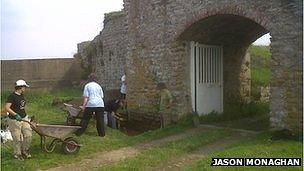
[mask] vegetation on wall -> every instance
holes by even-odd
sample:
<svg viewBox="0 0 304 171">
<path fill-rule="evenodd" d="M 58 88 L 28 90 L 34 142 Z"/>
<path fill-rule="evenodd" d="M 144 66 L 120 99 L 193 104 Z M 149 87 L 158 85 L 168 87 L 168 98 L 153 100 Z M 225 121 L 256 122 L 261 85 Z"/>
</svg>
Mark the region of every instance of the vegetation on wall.
<svg viewBox="0 0 304 171">
<path fill-rule="evenodd" d="M 97 49 L 95 44 L 92 41 L 90 42 L 84 47 L 84 51 L 83 52 L 85 57 L 86 57 L 84 60 L 83 58 L 81 63 L 84 70 L 84 72 L 82 74 L 82 79 L 87 79 L 88 75 L 93 72 L 93 58 L 96 57 L 97 53 Z"/>
<path fill-rule="evenodd" d="M 124 15 L 125 14 L 124 11 L 115 11 L 111 12 L 105 14 L 105 19 L 110 19 L 114 17 L 118 17 Z"/>
</svg>

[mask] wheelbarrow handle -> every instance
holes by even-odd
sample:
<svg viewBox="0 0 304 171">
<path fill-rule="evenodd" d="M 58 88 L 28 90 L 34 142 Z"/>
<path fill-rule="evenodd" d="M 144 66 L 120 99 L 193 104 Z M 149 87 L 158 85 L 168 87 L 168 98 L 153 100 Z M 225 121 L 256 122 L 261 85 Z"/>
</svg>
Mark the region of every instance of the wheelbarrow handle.
<svg viewBox="0 0 304 171">
<path fill-rule="evenodd" d="M 27 123 L 31 126 L 31 127 L 36 128 L 36 124 L 33 123 L 26 120 L 20 120 Z"/>
</svg>

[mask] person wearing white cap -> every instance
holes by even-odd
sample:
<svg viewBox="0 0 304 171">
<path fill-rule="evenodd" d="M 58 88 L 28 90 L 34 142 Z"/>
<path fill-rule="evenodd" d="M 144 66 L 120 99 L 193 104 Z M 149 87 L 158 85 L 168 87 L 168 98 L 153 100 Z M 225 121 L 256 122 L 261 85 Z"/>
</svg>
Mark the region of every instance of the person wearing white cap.
<svg viewBox="0 0 304 171">
<path fill-rule="evenodd" d="M 14 146 L 14 158 L 20 160 L 24 160 L 24 158 L 30 158 L 31 156 L 29 152 L 29 149 L 32 138 L 32 131 L 30 126 L 28 123 L 21 121 L 24 120 L 29 120 L 25 110 L 26 101 L 23 95 L 29 85 L 23 80 L 18 80 L 15 84 L 15 90 L 7 99 L 5 107 L 6 111 L 9 113 L 8 117 L 10 118 L 8 124 L 13 138 Z"/>
</svg>

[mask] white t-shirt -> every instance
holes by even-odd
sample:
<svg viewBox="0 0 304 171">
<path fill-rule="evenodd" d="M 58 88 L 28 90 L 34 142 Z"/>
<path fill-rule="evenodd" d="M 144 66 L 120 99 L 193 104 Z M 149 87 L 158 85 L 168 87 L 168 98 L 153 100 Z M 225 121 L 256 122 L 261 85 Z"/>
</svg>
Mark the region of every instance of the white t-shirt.
<svg viewBox="0 0 304 171">
<path fill-rule="evenodd" d="M 104 107 L 104 103 L 103 98 L 104 97 L 102 88 L 98 83 L 94 82 L 89 82 L 91 83 L 87 83 L 84 88 L 83 95 L 84 97 L 88 97 L 88 101 L 86 105 L 86 107 Z"/>
<path fill-rule="evenodd" d="M 122 83 L 120 91 L 121 93 L 126 94 L 127 90 L 127 87 L 125 83 L 126 79 L 126 77 L 124 74 L 121 78 Z"/>
</svg>

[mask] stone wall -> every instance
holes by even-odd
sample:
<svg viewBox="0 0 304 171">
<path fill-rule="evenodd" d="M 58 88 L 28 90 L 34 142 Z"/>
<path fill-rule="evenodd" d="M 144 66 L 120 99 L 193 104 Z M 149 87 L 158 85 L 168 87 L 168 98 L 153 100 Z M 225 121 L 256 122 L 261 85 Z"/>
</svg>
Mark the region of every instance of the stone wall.
<svg viewBox="0 0 304 171">
<path fill-rule="evenodd" d="M 83 61 L 83 66 L 88 70 L 88 74 L 91 72 L 97 72 L 99 81 L 105 89 L 119 89 L 121 82 L 121 77 L 124 73 L 126 60 L 126 48 L 127 44 L 125 36 L 126 36 L 125 21 L 125 15 L 123 11 L 119 11 L 105 14 L 104 27 L 100 34 L 95 37 L 92 41 L 83 42 L 78 45 L 78 55 Z"/>
<path fill-rule="evenodd" d="M 267 1 L 261 0 L 191 0 L 187 1 L 181 0 L 124 0 L 124 11 L 113 18 L 105 18 L 105 26 L 102 32 L 92 41 L 96 58 L 90 59 L 94 69 L 100 74 L 101 81 L 109 87 L 114 87 L 118 86 L 122 65 L 126 65 L 128 92 L 128 108 L 135 110 L 145 110 L 154 114 L 157 103 L 157 93 L 156 86 L 158 82 L 165 82 L 173 95 L 175 112 L 181 116 L 192 111 L 191 105 L 190 74 L 190 41 L 213 45 L 219 45 L 223 47 L 224 55 L 224 106 L 234 103 L 244 103 L 249 95 L 250 79 L 247 74 L 249 65 L 246 56 L 246 52 L 250 44 L 269 31 L 272 37 L 271 50 L 272 55 L 271 66 L 272 76 L 270 88 L 271 94 L 271 106 L 270 121 L 274 130 L 281 129 L 288 129 L 294 132 L 302 132 L 303 119 L 302 114 L 303 108 L 302 91 L 302 49 L 303 41 L 302 14 L 302 1 L 294 0 L 287 1 L 283 0 L 271 0 Z"/>
<path fill-rule="evenodd" d="M 52 89 L 68 88 L 72 86 L 79 86 L 81 80 L 82 70 L 80 65 L 80 61 L 75 59 L 31 59 L 27 60 L 1 60 L 1 91 L 13 90 L 15 81 L 19 79 L 24 79 L 30 85 L 31 89 L 49 90 Z"/>
<path fill-rule="evenodd" d="M 173 93 L 175 101 L 175 108 L 179 114 L 190 112 L 191 101 L 189 99 L 190 94 L 189 69 L 189 41 L 195 41 L 206 44 L 222 45 L 224 49 L 224 105 L 237 102 L 242 99 L 241 95 L 249 79 L 242 76 L 244 58 L 249 45 L 265 33 L 270 32 L 272 39 L 271 47 L 272 57 L 271 68 L 272 72 L 271 91 L 271 124 L 274 129 L 289 129 L 295 132 L 301 132 L 303 123 L 302 112 L 302 1 L 288 1 L 272 0 L 268 1 L 260 0 L 255 1 L 249 0 L 217 0 L 213 1 L 205 0 L 191 0 L 187 1 L 177 0 L 124 0 L 127 26 L 128 51 L 127 59 L 129 94 L 130 108 L 148 108 L 157 103 L 155 87 L 156 83 L 162 81 L 167 83 L 169 88 Z"/>
</svg>

